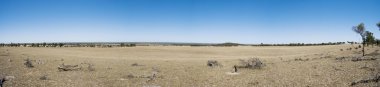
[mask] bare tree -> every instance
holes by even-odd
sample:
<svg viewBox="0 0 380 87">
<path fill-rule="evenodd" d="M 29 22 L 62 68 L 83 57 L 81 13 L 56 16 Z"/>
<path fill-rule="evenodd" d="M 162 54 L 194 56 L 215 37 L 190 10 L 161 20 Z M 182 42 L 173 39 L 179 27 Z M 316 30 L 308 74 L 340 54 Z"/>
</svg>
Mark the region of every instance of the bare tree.
<svg viewBox="0 0 380 87">
<path fill-rule="evenodd" d="M 360 23 L 359 25 L 353 27 L 352 30 L 358 34 L 362 37 L 362 42 L 363 46 L 362 51 L 364 57 L 365 54 L 365 49 L 364 44 L 365 46 L 366 31 L 365 28 L 364 23 Z"/>
</svg>

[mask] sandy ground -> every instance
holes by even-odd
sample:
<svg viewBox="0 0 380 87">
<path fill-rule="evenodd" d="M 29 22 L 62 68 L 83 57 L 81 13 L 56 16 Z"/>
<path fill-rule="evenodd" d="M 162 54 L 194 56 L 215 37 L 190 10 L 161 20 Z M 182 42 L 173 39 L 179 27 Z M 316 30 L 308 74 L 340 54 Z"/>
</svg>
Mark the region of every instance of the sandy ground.
<svg viewBox="0 0 380 87">
<path fill-rule="evenodd" d="M 339 45 L 335 46 L 311 46 L 293 47 L 279 46 L 261 47 L 244 46 L 236 47 L 208 47 L 164 46 L 150 46 L 117 48 L 22 48 L 14 48 L 10 47 L 0 48 L 0 75 L 13 76 L 16 78 L 4 83 L 4 87 L 250 87 L 254 86 L 261 87 L 345 87 L 350 86 L 351 82 L 370 77 L 379 72 L 378 66 L 380 59 L 376 60 L 352 62 L 350 57 L 360 55 L 360 50 L 356 49 L 350 50 L 345 50 L 348 48 L 354 48 L 354 45 Z M 231 73 L 233 65 L 239 64 L 239 59 L 247 59 L 253 57 L 260 58 L 266 66 L 260 69 L 239 69 L 238 74 Z M 82 66 L 82 69 L 77 71 L 58 71 L 57 67 L 62 63 L 69 65 L 77 65 Z M 379 47 L 368 47 L 367 53 L 372 57 L 379 58 Z M 210 67 L 206 66 L 207 60 L 216 60 L 222 64 L 222 67 Z M 362 87 L 380 86 L 380 84 L 373 82 L 361 83 L 353 86 Z M 24 64 L 27 58 L 31 59 L 35 68 L 27 68 Z M 86 64 L 93 64 L 94 71 L 89 70 Z M 149 78 L 152 74 L 156 74 L 154 79 Z M 39 79 L 44 76 L 48 78 L 45 80 Z M 335 59 L 345 57 L 342 61 Z M 138 66 L 131 66 L 136 62 Z M 300 58 L 304 61 L 295 61 Z"/>
</svg>

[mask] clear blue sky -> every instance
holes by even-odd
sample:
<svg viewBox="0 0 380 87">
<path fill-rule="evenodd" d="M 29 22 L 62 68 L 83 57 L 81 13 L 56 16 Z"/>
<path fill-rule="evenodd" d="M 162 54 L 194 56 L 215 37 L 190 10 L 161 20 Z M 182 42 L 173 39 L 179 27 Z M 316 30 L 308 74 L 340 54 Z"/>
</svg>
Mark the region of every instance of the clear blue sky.
<svg viewBox="0 0 380 87">
<path fill-rule="evenodd" d="M 351 29 L 353 26 L 363 22 L 368 30 L 374 33 L 376 37 L 380 37 L 380 32 L 375 24 L 380 21 L 380 0 L 0 0 L 0 43 L 21 42 L 101 42 L 105 41 L 130 42 L 189 42 L 212 43 L 232 42 L 245 43 L 283 43 L 302 42 L 307 43 L 324 42 L 347 41 L 360 41 L 360 36 L 354 33 Z"/>
</svg>

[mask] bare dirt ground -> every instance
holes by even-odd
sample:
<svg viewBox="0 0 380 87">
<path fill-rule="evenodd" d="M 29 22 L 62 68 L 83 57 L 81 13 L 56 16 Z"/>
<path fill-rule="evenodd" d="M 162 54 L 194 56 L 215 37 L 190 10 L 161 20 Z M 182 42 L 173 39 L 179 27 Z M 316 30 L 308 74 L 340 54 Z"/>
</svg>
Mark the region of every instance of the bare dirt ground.
<svg viewBox="0 0 380 87">
<path fill-rule="evenodd" d="M 14 48 L 10 47 L 0 48 L 0 75 L 7 76 L 15 76 L 12 80 L 4 81 L 4 87 L 250 87 L 254 86 L 261 87 L 265 86 L 270 87 L 321 87 L 325 86 L 332 87 L 345 87 L 349 86 L 356 81 L 373 77 L 380 71 L 379 64 L 380 59 L 374 60 L 352 61 L 352 57 L 360 56 L 360 49 L 354 49 L 356 45 L 338 45 L 334 46 L 312 46 L 290 47 L 283 46 L 255 47 L 250 46 L 228 47 L 208 47 L 164 46 L 149 46 L 118 48 L 40 48 L 24 47 Z M 238 73 L 232 74 L 233 66 L 239 64 L 239 59 L 247 59 L 254 57 L 258 58 L 266 65 L 260 69 L 239 69 Z M 366 50 L 370 58 L 380 58 L 379 47 L 370 47 Z M 77 65 L 82 68 L 80 70 L 66 71 L 59 71 L 58 68 L 63 63 L 66 65 Z M 377 82 L 369 82 L 358 83 L 352 86 L 362 87 L 373 86 L 380 86 Z M 206 64 L 208 60 L 217 60 L 223 67 L 208 67 Z M 24 63 L 27 58 L 29 58 L 34 67 L 29 69 Z M 352 50 L 347 50 L 347 48 L 352 48 Z"/>
</svg>

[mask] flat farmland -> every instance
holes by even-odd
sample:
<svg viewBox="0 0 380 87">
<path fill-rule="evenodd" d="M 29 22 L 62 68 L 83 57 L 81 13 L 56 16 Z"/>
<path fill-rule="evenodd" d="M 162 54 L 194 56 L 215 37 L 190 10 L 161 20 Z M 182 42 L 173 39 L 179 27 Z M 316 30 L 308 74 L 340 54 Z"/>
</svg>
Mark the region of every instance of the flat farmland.
<svg viewBox="0 0 380 87">
<path fill-rule="evenodd" d="M 254 86 L 261 87 L 265 86 L 272 87 L 343 87 L 350 86 L 353 82 L 371 77 L 375 75 L 379 72 L 379 60 L 380 56 L 379 47 L 373 46 L 366 47 L 366 57 L 374 58 L 374 60 L 352 61 L 353 58 L 361 55 L 361 49 L 354 49 L 358 45 L 333 45 L 329 46 L 248 46 L 226 47 L 201 47 L 179 46 L 148 46 L 126 47 L 102 48 L 76 47 L 49 48 L 39 47 L 4 47 L 0 48 L 0 75 L 5 76 L 15 76 L 12 80 L 4 82 L 4 87 L 250 87 Z M 265 66 L 259 69 L 238 68 L 238 72 L 233 72 L 233 66 L 240 64 L 241 60 L 245 60 L 251 58 L 259 58 Z M 61 64 L 68 65 L 78 65 L 79 70 L 60 71 L 58 68 Z M 376 83 L 372 82 L 353 84 L 357 87 L 370 86 L 380 86 Z M 211 67 L 207 66 L 207 60 L 216 60 L 221 65 L 216 67 Z M 26 59 L 29 59 L 34 67 L 29 68 L 25 65 Z M 352 47 L 352 51 L 347 49 Z"/>
</svg>

